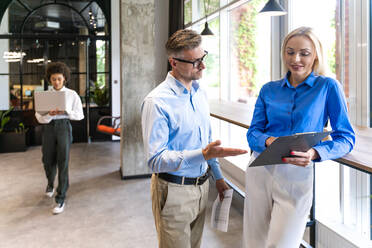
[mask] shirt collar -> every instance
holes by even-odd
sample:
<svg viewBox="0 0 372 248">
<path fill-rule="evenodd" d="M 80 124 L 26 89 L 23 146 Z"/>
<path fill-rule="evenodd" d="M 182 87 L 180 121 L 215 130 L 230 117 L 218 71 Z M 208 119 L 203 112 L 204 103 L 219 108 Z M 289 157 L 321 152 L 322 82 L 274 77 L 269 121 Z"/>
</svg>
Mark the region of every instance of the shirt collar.
<svg viewBox="0 0 372 248">
<path fill-rule="evenodd" d="M 66 91 L 66 89 L 64 85 L 59 91 Z M 54 89 L 55 88 L 53 86 L 51 90 L 54 91 L 58 91 Z"/>
<path fill-rule="evenodd" d="M 306 84 L 311 87 L 313 87 L 316 79 L 316 75 L 315 77 L 314 72 L 310 72 L 312 73 L 300 84 L 298 85 Z M 293 87 L 290 83 L 288 79 L 290 75 L 290 71 L 288 71 L 286 75 L 282 81 L 281 85 L 282 87 L 286 86 L 290 88 L 294 88 Z"/>
<path fill-rule="evenodd" d="M 170 88 L 174 91 L 176 95 L 187 94 L 189 94 L 189 92 L 186 87 L 169 72 L 168 71 L 167 80 L 168 84 Z M 199 84 L 197 81 L 193 80 L 192 83 L 191 91 L 191 95 L 194 95 L 197 91 L 199 88 Z"/>
</svg>

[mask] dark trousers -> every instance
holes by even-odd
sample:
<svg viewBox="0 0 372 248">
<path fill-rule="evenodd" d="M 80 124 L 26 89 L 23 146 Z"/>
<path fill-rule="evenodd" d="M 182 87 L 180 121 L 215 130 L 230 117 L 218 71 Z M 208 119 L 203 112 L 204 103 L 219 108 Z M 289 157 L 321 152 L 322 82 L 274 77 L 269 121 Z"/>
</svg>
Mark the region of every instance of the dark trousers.
<svg viewBox="0 0 372 248">
<path fill-rule="evenodd" d="M 69 119 L 62 119 L 60 120 L 54 120 L 47 124 L 43 126 L 42 143 L 42 160 L 48 182 L 48 186 L 54 187 L 54 181 L 58 167 L 58 183 L 57 194 L 55 200 L 58 203 L 62 203 L 65 199 L 67 190 L 69 186 L 68 168 L 69 158 L 70 146 L 72 142 L 72 128 Z"/>
</svg>

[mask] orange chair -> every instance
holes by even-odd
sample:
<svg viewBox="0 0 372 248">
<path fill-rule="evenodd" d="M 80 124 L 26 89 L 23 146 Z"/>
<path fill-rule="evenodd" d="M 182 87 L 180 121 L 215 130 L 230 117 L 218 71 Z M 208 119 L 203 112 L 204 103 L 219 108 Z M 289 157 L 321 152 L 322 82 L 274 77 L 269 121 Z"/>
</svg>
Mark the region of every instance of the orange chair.
<svg viewBox="0 0 372 248">
<path fill-rule="evenodd" d="M 120 115 L 119 117 L 107 116 L 103 116 L 98 120 L 97 127 L 97 131 L 107 134 L 112 135 L 119 136 L 119 138 L 121 133 L 120 124 Z M 101 122 L 105 119 L 109 119 L 113 120 L 113 126 L 109 126 L 101 124 Z"/>
</svg>

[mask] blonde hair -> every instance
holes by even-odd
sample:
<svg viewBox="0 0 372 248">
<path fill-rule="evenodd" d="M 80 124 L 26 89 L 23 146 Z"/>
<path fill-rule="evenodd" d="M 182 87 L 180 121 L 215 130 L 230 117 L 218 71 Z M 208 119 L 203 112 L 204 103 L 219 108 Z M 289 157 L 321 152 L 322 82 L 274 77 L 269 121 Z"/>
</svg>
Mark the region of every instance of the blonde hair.
<svg viewBox="0 0 372 248">
<path fill-rule="evenodd" d="M 290 39 L 296 36 L 302 36 L 308 38 L 312 43 L 315 49 L 316 55 L 313 66 L 313 72 L 317 75 L 326 75 L 328 70 L 325 57 L 324 57 L 322 45 L 319 39 L 315 34 L 312 28 L 308 27 L 299 27 L 288 34 L 283 41 L 281 53 L 283 69 L 282 71 L 284 75 L 288 72 L 288 69 L 284 61 L 285 52 L 285 48 L 287 44 Z"/>
</svg>

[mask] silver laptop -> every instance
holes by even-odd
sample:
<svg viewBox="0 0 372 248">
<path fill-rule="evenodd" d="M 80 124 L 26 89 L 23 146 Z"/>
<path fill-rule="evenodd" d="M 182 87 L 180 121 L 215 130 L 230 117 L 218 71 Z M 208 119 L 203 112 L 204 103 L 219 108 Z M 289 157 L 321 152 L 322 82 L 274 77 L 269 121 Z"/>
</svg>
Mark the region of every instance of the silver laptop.
<svg viewBox="0 0 372 248">
<path fill-rule="evenodd" d="M 45 114 L 52 110 L 58 109 L 58 110 L 62 111 L 66 111 L 66 91 L 35 91 L 34 93 L 35 107 L 35 111 L 41 114 Z"/>
</svg>

